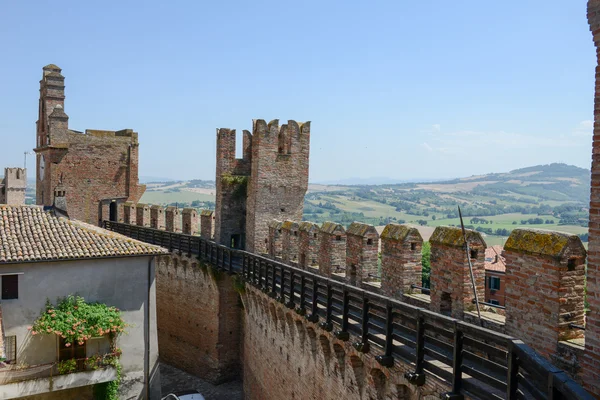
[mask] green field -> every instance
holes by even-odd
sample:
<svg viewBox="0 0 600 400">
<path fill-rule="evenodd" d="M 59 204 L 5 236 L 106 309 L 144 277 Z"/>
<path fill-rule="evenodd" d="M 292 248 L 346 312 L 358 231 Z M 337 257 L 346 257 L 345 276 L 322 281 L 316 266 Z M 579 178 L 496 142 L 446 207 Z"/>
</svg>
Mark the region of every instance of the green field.
<svg viewBox="0 0 600 400">
<path fill-rule="evenodd" d="M 194 201 L 208 202 L 206 201 L 215 202 L 215 196 L 187 191 L 182 191 L 177 192 L 169 191 L 146 191 L 141 199 L 142 203 L 162 205 L 174 203 L 190 203 Z"/>
</svg>

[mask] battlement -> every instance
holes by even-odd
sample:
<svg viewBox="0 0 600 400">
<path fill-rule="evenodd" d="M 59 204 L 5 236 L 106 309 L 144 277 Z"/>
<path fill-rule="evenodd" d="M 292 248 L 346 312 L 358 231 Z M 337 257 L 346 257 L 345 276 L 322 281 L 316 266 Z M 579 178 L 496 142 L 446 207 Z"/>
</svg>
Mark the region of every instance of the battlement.
<svg viewBox="0 0 600 400">
<path fill-rule="evenodd" d="M 21 205 L 25 204 L 25 195 L 27 184 L 27 176 L 26 169 L 22 168 L 5 168 L 3 178 L 0 182 L 0 204 Z"/>
</svg>

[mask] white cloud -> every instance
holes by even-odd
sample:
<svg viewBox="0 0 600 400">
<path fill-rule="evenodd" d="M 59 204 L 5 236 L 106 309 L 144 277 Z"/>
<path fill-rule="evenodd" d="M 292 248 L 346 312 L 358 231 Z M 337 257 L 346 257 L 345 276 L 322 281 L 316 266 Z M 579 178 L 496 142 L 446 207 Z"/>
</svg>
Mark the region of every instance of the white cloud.
<svg viewBox="0 0 600 400">
<path fill-rule="evenodd" d="M 441 125 L 439 124 L 436 124 L 432 125 L 432 128 L 434 132 L 440 132 L 441 130 Z"/>
<path fill-rule="evenodd" d="M 593 132 L 594 122 L 591 120 L 585 120 L 580 122 L 576 128 L 571 133 L 572 136 L 583 136 L 587 137 L 591 136 Z"/>
<path fill-rule="evenodd" d="M 428 152 L 433 152 L 433 148 L 427 143 L 425 142 L 420 145 L 425 148 Z"/>
</svg>

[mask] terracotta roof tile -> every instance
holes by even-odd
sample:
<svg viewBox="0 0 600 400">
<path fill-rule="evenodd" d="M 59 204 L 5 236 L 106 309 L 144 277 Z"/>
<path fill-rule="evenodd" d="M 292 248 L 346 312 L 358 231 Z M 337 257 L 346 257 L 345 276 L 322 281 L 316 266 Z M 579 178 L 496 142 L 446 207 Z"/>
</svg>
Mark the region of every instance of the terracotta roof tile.
<svg viewBox="0 0 600 400">
<path fill-rule="evenodd" d="M 93 258 L 112 256 L 135 256 L 159 254 L 164 254 L 168 251 L 160 247 L 151 245 L 78 221 L 55 217 L 38 206 L 14 206 L 0 205 L 0 264 L 7 263 L 51 260 Z"/>
<path fill-rule="evenodd" d="M 485 255 L 485 270 L 500 272 L 505 272 L 506 267 L 504 258 L 502 255 L 503 247 L 499 245 L 495 245 L 490 247 L 486 248 Z"/>
</svg>

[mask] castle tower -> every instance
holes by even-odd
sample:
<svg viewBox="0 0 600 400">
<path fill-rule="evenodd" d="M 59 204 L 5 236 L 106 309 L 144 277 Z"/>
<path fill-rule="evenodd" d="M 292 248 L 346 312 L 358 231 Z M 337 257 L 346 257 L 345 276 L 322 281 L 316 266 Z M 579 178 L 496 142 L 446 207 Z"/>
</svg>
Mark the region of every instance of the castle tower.
<svg viewBox="0 0 600 400">
<path fill-rule="evenodd" d="M 117 213 L 125 201 L 137 203 L 145 190 L 145 186 L 138 184 L 138 134 L 130 129 L 114 131 L 87 130 L 83 133 L 69 129 L 69 118 L 65 111 L 65 84 L 61 69 L 51 63 L 43 68 L 43 75 L 40 84 L 40 94 L 35 150 L 37 157 L 36 204 L 50 206 L 54 204 L 54 188 L 58 185 L 59 177 L 63 177 L 62 184 L 66 190 L 70 217 L 94 224 L 99 224 L 104 220 L 112 219 L 117 220 Z"/>
<path fill-rule="evenodd" d="M 25 195 L 27 183 L 26 174 L 26 169 L 22 168 L 5 168 L 3 181 L 0 184 L 0 204 L 19 205 L 25 204 Z"/>
<path fill-rule="evenodd" d="M 244 151 L 242 159 L 236 159 L 235 155 L 236 143 L 236 131 L 222 128 L 217 130 L 216 190 L 215 242 L 237 248 L 244 248 L 246 220 L 246 207 L 247 187 L 251 166 L 250 161 L 252 136 L 248 131 L 244 131 L 243 142 Z"/>
<path fill-rule="evenodd" d="M 280 128 L 277 119 L 267 124 L 264 120 L 253 120 L 253 133 L 244 130 L 243 158 L 235 159 L 236 138 L 234 129 L 217 129 L 217 153 L 215 227 L 215 241 L 221 244 L 258 252 L 268 252 L 267 244 L 269 232 L 268 223 L 273 220 L 302 221 L 304 196 L 308 187 L 308 168 L 310 133 L 310 123 L 299 124 L 291 120 Z"/>
<path fill-rule="evenodd" d="M 278 120 L 271 121 L 268 125 L 264 120 L 253 120 L 252 147 L 252 163 L 250 179 L 248 183 L 246 209 L 246 250 L 251 251 L 260 251 L 264 246 L 265 240 L 268 236 L 268 222 L 275 219 L 283 221 L 287 220 L 302 221 L 304 198 L 308 185 L 309 145 L 310 141 L 310 122 L 300 124 L 292 120 L 280 127 Z"/>
</svg>

